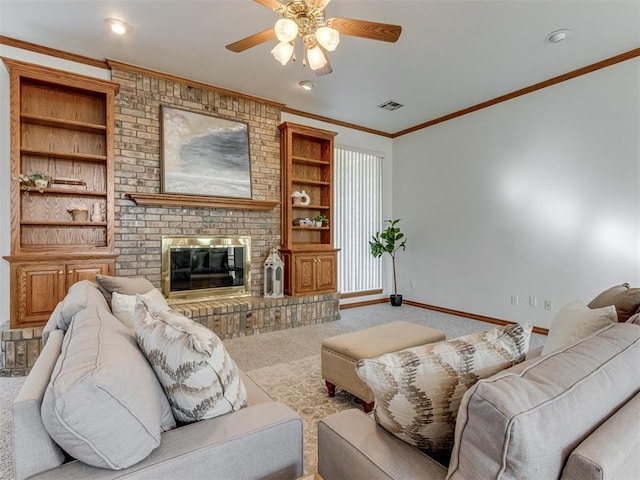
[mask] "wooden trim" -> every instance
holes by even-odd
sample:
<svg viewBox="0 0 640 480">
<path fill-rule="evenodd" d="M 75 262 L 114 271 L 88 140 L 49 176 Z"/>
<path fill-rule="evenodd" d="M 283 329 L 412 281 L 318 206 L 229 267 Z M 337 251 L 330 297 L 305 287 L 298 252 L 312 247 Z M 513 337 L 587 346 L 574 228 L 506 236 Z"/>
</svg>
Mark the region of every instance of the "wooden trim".
<svg viewBox="0 0 640 480">
<path fill-rule="evenodd" d="M 365 127 L 359 125 L 341 121 L 327 117 L 306 112 L 288 107 L 286 105 L 282 107 L 282 112 L 307 118 L 332 124 L 380 136 L 389 138 L 393 138 L 393 134 L 386 132 Z"/>
<path fill-rule="evenodd" d="M 361 291 L 349 293 L 340 294 L 340 299 L 344 299 L 353 298 L 372 295 L 382 294 L 384 290 L 380 289 L 374 289 L 376 290 Z"/>
<path fill-rule="evenodd" d="M 190 87 L 199 88 L 210 90 L 214 90 L 222 94 L 240 98 L 250 101 L 265 104 L 282 110 L 286 106 L 282 103 L 227 89 L 210 84 L 147 68 L 127 63 L 112 59 L 106 59 L 108 66 L 113 70 L 114 68 L 144 75 L 147 75 L 173 82 L 179 83 Z"/>
<path fill-rule="evenodd" d="M 130 193 L 125 196 L 134 201 L 137 205 L 146 206 L 152 206 L 206 208 L 236 209 L 251 210 L 260 210 L 265 211 L 273 209 L 281 203 L 278 201 L 266 201 L 246 199 L 238 199 L 215 197 L 189 195 L 159 194 Z"/>
<path fill-rule="evenodd" d="M 395 138 L 468 114 L 533 92 L 605 68 L 640 56 L 640 47 L 629 51 L 572 71 L 512 92 L 495 98 L 426 122 L 392 134 L 391 137 Z"/>
<path fill-rule="evenodd" d="M 346 309 L 364 306 L 374 305 L 377 304 L 386 303 L 390 300 L 383 298 L 381 299 L 371 300 L 367 301 L 357 302 L 346 304 L 341 304 L 339 307 L 341 310 Z"/>
<path fill-rule="evenodd" d="M 36 44 L 1 35 L 0 36 L 0 44 L 9 46 L 46 55 L 87 65 L 105 69 L 109 69 L 109 66 L 107 62 L 103 60 L 99 60 L 77 54 L 75 54 Z"/>
<path fill-rule="evenodd" d="M 407 305 L 453 315 L 498 325 L 512 325 L 518 323 L 510 321 L 494 318 L 447 308 L 429 305 L 409 300 L 404 300 L 403 303 Z M 533 333 L 544 335 L 548 335 L 549 330 L 541 327 L 533 327 Z"/>
</svg>

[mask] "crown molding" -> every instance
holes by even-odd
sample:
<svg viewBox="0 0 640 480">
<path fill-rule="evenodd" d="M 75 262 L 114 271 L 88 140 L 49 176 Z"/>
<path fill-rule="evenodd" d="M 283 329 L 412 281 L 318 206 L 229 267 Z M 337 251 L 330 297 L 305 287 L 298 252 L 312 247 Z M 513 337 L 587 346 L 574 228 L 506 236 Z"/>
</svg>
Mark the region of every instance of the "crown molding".
<svg viewBox="0 0 640 480">
<path fill-rule="evenodd" d="M 107 62 L 76 54 L 71 53 L 40 45 L 0 35 L 0 44 L 38 53 L 91 66 L 105 69 L 109 69 Z"/>
</svg>

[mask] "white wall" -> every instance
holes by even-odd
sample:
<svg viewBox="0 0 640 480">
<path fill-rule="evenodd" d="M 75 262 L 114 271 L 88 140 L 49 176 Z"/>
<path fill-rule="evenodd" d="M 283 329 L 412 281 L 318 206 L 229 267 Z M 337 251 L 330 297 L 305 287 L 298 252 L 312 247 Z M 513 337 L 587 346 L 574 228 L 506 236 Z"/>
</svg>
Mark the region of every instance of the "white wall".
<svg viewBox="0 0 640 480">
<path fill-rule="evenodd" d="M 364 132 L 357 130 L 286 113 L 282 113 L 282 120 L 336 132 L 335 145 L 352 147 L 382 154 L 384 158 L 383 165 L 383 218 L 391 218 L 393 209 L 392 201 L 393 161 L 393 140 L 389 138 Z M 385 263 L 384 294 L 380 295 L 340 300 L 342 304 L 360 302 L 388 295 L 392 288 L 392 279 L 388 259 L 384 259 Z M 363 248 L 369 248 L 367 243 Z M 337 261 L 340 262 L 340 254 Z"/>
<path fill-rule="evenodd" d="M 9 194 L 10 184 L 10 140 L 9 121 L 10 115 L 9 92 L 9 74 L 3 65 L 0 69 L 0 256 L 10 255 L 10 198 Z M 10 58 L 76 73 L 108 80 L 110 79 L 110 71 L 48 56 L 0 44 L 0 56 Z M 0 331 L 9 327 L 9 263 L 0 259 Z"/>
<path fill-rule="evenodd" d="M 640 288 L 640 59 L 634 59 L 477 112 L 394 139 L 393 215 L 401 218 L 409 240 L 407 251 L 399 257 L 399 287 L 406 298 L 420 302 L 515 321 L 530 319 L 538 326 L 548 327 L 558 309 L 575 298 L 587 302 L 603 289 L 626 281 Z M 538 297 L 538 308 L 529 307 L 529 296 Z M 544 311 L 544 299 L 553 301 L 553 311 Z M 510 296 L 519 295 L 519 307 L 510 305 Z M 416 289 L 410 289 L 410 281 L 415 281 Z"/>
</svg>

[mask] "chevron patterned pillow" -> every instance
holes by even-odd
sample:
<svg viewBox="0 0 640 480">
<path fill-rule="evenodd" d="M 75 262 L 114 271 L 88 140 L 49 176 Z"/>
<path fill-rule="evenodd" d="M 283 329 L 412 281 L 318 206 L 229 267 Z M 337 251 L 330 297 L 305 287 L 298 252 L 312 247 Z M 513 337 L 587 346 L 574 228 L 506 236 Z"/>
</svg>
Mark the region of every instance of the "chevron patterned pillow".
<svg viewBox="0 0 640 480">
<path fill-rule="evenodd" d="M 453 444 L 456 417 L 463 394 L 479 380 L 523 361 L 528 347 L 531 328 L 518 325 L 510 325 L 438 343 L 424 345 L 386 354 L 372 359 L 360 360 L 357 364 L 357 374 L 375 394 L 375 418 L 380 425 L 399 438 L 417 447 L 444 465 L 448 464 Z"/>
<path fill-rule="evenodd" d="M 137 341 L 142 351 L 153 368 L 164 390 L 176 421 L 184 424 L 215 417 L 245 407 L 247 403 L 247 393 L 236 366 L 216 334 L 200 324 L 172 310 L 155 312 L 150 312 L 142 297 L 137 294 L 134 318 L 134 328 Z"/>
</svg>

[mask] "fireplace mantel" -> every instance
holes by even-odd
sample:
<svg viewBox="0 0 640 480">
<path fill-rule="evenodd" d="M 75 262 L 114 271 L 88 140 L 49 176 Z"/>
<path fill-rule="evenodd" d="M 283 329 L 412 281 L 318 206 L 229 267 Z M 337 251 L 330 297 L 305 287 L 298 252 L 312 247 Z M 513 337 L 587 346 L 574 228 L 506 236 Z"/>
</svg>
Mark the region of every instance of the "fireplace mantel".
<svg viewBox="0 0 640 480">
<path fill-rule="evenodd" d="M 202 196 L 190 195 L 162 194 L 132 193 L 128 193 L 127 197 L 132 200 L 138 205 L 147 206 L 183 207 L 192 208 L 213 208 L 232 209 L 269 211 L 279 205 L 280 201 L 270 201 Z"/>
</svg>

